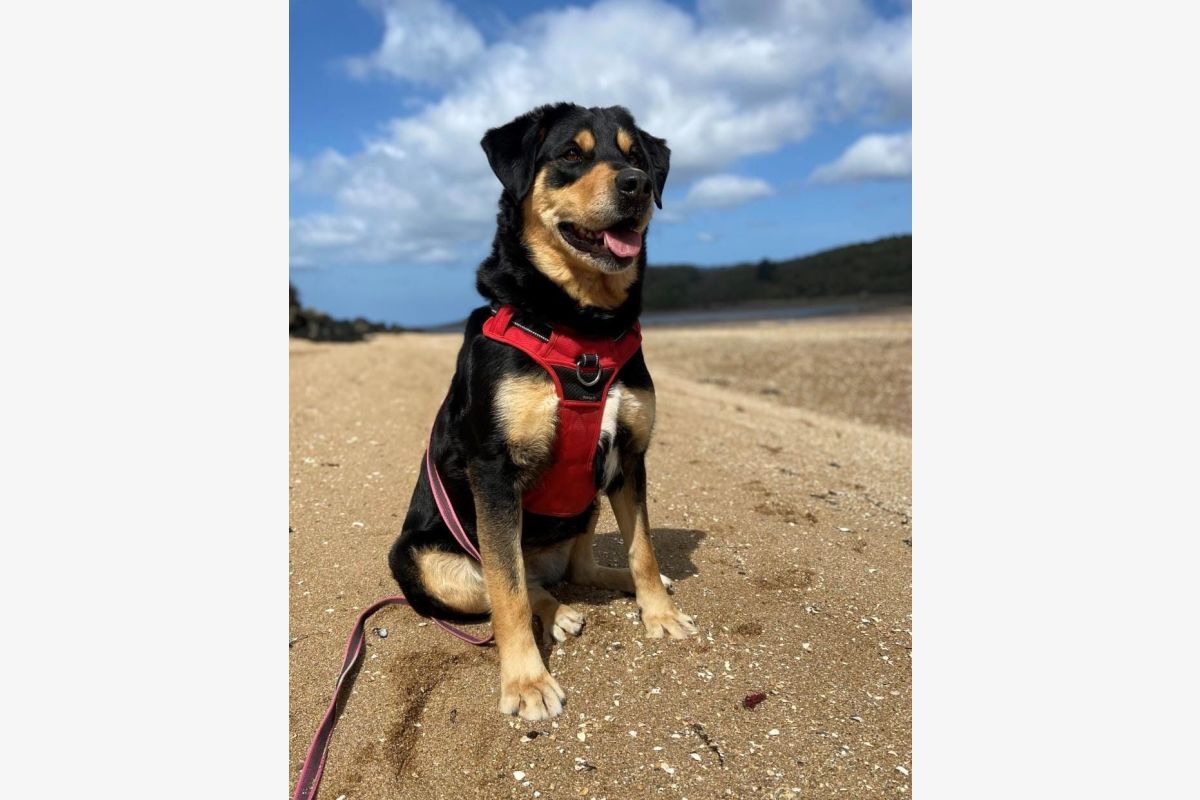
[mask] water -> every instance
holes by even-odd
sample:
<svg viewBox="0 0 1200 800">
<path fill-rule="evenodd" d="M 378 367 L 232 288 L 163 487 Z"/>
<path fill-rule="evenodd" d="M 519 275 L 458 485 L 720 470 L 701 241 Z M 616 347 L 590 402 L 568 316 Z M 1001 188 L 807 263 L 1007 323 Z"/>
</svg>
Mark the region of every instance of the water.
<svg viewBox="0 0 1200 800">
<path fill-rule="evenodd" d="M 694 309 L 670 312 L 651 312 L 641 314 L 640 321 L 645 326 L 673 326 L 802 319 L 858 313 L 883 308 L 877 298 L 863 303 L 850 302 L 834 304 L 816 305 L 784 306 L 753 308 Z M 428 332 L 462 332 L 465 326 L 465 320 L 439 326 L 416 329 Z"/>
<path fill-rule="evenodd" d="M 865 306 L 854 303 L 758 308 L 737 308 L 686 310 L 675 312 L 656 312 L 644 313 L 640 318 L 643 325 L 670 326 L 789 319 L 829 316 L 858 312 L 864 310 Z"/>
</svg>

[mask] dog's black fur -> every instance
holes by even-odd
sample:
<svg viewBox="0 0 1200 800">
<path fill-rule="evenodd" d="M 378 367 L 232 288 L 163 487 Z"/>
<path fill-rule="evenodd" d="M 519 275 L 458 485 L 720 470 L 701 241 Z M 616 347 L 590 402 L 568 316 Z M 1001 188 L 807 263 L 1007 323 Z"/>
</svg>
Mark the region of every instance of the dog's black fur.
<svg viewBox="0 0 1200 800">
<path fill-rule="evenodd" d="M 505 508 L 519 506 L 521 491 L 535 484 L 546 463 L 519 469 L 511 457 L 493 411 L 496 387 L 505 376 L 544 373 L 544 369 L 518 349 L 486 338 L 481 332 L 493 306 L 512 305 L 520 316 L 594 336 L 615 336 L 628 329 L 641 313 L 641 284 L 646 264 L 645 247 L 636 255 L 636 276 L 623 303 L 613 308 L 581 305 L 532 263 L 523 236 L 525 222 L 522 204 L 537 174 L 545 168 L 549 185 L 568 185 L 602 160 L 617 170 L 632 167 L 648 174 L 654 200 L 659 206 L 669 167 L 669 151 L 664 141 L 639 130 L 628 111 L 620 107 L 587 109 L 572 104 L 562 103 L 537 109 L 485 135 L 481 144 L 493 169 L 503 185 L 492 252 L 478 268 L 476 289 L 490 302 L 469 316 L 455 374 L 432 430 L 432 454 L 449 495 L 468 535 L 476 544 L 476 507 L 467 469 L 490 507 Z M 487 614 L 466 614 L 433 598 L 423 586 L 414 556 L 420 549 L 433 548 L 456 554 L 462 553 L 438 512 L 426 473 L 422 466 L 400 537 L 389 552 L 390 568 L 412 606 L 420 614 L 458 622 L 483 622 Z M 571 519 L 524 513 L 520 540 L 505 557 L 515 566 L 508 577 L 515 582 L 521 549 L 560 542 L 583 533 L 597 503 Z M 593 158 L 576 163 L 561 160 L 560 153 L 584 125 L 595 132 Z M 653 389 L 651 379 L 640 350 L 623 368 L 616 379 L 631 388 Z M 645 477 L 641 454 L 631 454 L 625 458 L 625 472 L 632 468 L 636 474 L 618 476 L 617 481 L 631 478 L 644 493 Z M 635 142 L 627 155 L 615 145 L 618 127 L 632 134 Z M 629 433 L 618 429 L 617 446 Z"/>
</svg>

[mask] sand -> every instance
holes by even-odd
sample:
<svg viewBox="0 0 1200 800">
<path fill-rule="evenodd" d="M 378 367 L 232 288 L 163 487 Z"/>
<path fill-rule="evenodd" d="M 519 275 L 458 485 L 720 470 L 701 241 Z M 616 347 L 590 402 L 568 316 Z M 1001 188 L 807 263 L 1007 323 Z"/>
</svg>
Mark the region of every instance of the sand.
<svg viewBox="0 0 1200 800">
<path fill-rule="evenodd" d="M 588 617 L 581 636 L 542 651 L 568 696 L 566 710 L 556 721 L 533 724 L 499 714 L 496 652 L 462 644 L 402 607 L 384 609 L 370 623 L 388 635 L 369 634 L 367 657 L 334 739 L 320 796 L 325 799 L 532 798 L 906 797 L 911 791 L 911 320 L 906 312 L 868 316 L 646 330 L 644 347 L 658 392 L 658 424 L 648 458 L 651 526 L 661 566 L 676 581 L 675 600 L 700 625 L 700 636 L 684 641 L 646 639 L 632 598 L 568 585 L 553 591 Z M 461 336 L 401 333 L 350 345 L 291 342 L 290 724 L 289 792 L 315 726 L 328 703 L 347 635 L 359 608 L 396 590 L 385 555 L 403 520 L 432 417 L 446 390 Z M 598 525 L 598 561 L 623 564 L 623 550 L 607 507 Z M 767 696 L 751 711 L 743 701 L 758 692 Z"/>
</svg>

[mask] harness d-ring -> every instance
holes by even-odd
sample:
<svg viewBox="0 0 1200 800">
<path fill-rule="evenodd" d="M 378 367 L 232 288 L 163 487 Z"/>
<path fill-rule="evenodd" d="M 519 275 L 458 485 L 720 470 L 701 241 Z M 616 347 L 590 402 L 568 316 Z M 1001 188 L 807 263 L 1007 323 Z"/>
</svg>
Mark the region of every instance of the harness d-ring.
<svg viewBox="0 0 1200 800">
<path fill-rule="evenodd" d="M 603 374 L 603 369 L 600 367 L 598 354 L 592 353 L 585 353 L 577 357 L 575 369 L 577 377 L 582 385 L 589 388 L 599 382 Z M 589 368 L 595 368 L 596 373 L 590 380 L 584 377 L 580 369 L 586 366 Z"/>
</svg>

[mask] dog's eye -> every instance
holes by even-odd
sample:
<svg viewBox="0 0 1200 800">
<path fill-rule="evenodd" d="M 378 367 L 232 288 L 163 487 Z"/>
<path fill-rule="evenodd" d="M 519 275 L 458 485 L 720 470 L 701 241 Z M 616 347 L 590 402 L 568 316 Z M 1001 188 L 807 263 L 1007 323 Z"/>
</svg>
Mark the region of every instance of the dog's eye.
<svg viewBox="0 0 1200 800">
<path fill-rule="evenodd" d="M 644 171 L 647 166 L 639 151 L 631 151 L 628 157 L 630 164 L 635 167 Z"/>
<path fill-rule="evenodd" d="M 573 145 L 563 154 L 562 158 L 570 162 L 575 163 L 580 161 L 584 158 L 582 152 L 578 146 Z"/>
</svg>

